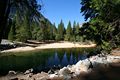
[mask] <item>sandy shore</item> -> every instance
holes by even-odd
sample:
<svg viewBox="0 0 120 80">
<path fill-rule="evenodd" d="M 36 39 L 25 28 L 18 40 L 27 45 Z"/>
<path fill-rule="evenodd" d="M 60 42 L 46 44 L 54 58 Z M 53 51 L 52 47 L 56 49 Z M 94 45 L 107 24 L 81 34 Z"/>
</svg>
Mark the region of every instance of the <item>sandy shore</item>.
<svg viewBox="0 0 120 80">
<path fill-rule="evenodd" d="M 87 48 L 94 47 L 97 45 L 95 44 L 91 44 L 89 45 L 76 43 L 68 42 L 59 42 L 61 43 L 57 42 L 56 43 L 44 44 L 42 44 L 36 47 L 31 47 L 29 46 L 16 48 L 2 51 L 0 52 L 15 52 L 28 51 L 42 49 L 47 49 L 60 48 Z"/>
</svg>

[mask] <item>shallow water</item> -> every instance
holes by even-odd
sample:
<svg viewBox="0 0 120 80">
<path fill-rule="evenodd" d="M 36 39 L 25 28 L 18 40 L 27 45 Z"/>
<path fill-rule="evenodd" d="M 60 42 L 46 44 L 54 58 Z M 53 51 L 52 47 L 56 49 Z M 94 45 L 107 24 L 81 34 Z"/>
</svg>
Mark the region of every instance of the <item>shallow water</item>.
<svg viewBox="0 0 120 80">
<path fill-rule="evenodd" d="M 23 72 L 28 69 L 33 68 L 34 72 L 35 73 L 43 71 L 47 71 L 51 69 L 51 68 L 56 69 L 69 65 L 75 64 L 76 63 L 80 60 L 82 60 L 86 58 L 86 54 L 87 54 L 92 50 L 94 49 L 88 48 L 80 48 L 82 49 L 77 48 L 73 48 L 71 49 L 54 49 L 44 50 L 34 51 L 26 52 L 12 53 L 8 53 L 0 54 L 0 75 L 4 75 L 8 73 L 8 71 L 12 70 L 20 72 Z"/>
</svg>

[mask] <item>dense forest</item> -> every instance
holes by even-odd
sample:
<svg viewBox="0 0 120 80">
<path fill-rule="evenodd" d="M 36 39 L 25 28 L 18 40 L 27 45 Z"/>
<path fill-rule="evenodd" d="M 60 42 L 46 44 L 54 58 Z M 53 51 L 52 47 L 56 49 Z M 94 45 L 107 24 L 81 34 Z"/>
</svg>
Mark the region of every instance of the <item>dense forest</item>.
<svg viewBox="0 0 120 80">
<path fill-rule="evenodd" d="M 62 20 L 61 21 L 56 28 L 55 22 L 54 24 L 50 24 L 52 23 L 47 19 L 42 16 L 42 21 L 39 23 L 34 22 L 30 25 L 28 25 L 26 18 L 22 24 L 20 23 L 18 18 L 17 17 L 16 15 L 14 19 L 13 18 L 14 23 L 12 25 L 11 23 L 11 28 L 9 27 L 10 29 L 8 33 L 8 37 L 7 38 L 12 41 L 16 41 L 14 40 L 25 42 L 28 40 L 32 40 L 45 41 L 65 41 L 63 40 L 68 41 L 78 41 L 76 42 L 81 41 L 81 42 L 83 41 L 83 37 L 80 32 L 80 26 L 78 22 L 77 24 L 74 20 L 74 24 L 72 26 L 70 20 L 67 26 L 67 27 L 66 29 Z"/>
</svg>

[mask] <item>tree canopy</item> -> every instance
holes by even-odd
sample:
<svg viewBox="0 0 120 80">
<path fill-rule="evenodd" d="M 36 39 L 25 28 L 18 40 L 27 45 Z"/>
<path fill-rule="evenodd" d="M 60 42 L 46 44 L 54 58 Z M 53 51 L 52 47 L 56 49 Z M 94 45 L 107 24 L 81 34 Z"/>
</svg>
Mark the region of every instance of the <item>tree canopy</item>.
<svg viewBox="0 0 120 80">
<path fill-rule="evenodd" d="M 120 12 L 120 8 L 119 10 L 120 4 L 120 0 L 82 0 L 81 3 L 82 4 L 81 11 L 85 17 L 85 20 L 90 19 L 89 22 L 84 24 L 82 28 L 83 28 L 83 32 L 86 34 L 88 39 L 92 39 L 93 40 L 99 45 L 101 45 L 101 48 L 104 49 L 106 48 L 110 50 L 111 49 L 119 46 L 120 44 L 120 14 L 119 16 Z"/>
</svg>

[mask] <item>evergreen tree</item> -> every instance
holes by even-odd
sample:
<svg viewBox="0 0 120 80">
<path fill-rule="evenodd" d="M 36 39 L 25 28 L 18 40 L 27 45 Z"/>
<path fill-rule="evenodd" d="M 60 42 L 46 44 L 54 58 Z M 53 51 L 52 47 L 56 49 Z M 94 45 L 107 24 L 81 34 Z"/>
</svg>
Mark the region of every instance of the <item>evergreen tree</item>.
<svg viewBox="0 0 120 80">
<path fill-rule="evenodd" d="M 80 28 L 80 26 L 78 22 L 75 28 L 75 40 L 81 42 L 83 42 L 83 36 L 79 33 L 81 33 Z"/>
<path fill-rule="evenodd" d="M 58 24 L 58 29 L 57 40 L 64 40 L 64 38 L 65 30 L 63 21 L 61 20 L 60 24 Z"/>
<path fill-rule="evenodd" d="M 75 34 L 76 22 L 74 20 L 73 25 L 73 34 Z"/>
<path fill-rule="evenodd" d="M 47 36 L 47 40 L 53 40 L 53 28 L 52 24 L 50 24 L 47 20 L 46 26 L 47 30 L 46 34 L 47 32 L 46 38 Z"/>
<path fill-rule="evenodd" d="M 27 12 L 26 15 L 24 16 L 24 19 L 22 20 L 20 19 L 20 17 L 18 13 L 16 14 L 16 38 L 18 41 L 26 42 L 28 39 L 31 39 L 30 22 L 29 22 L 29 14 Z M 20 20 L 21 20 L 21 21 Z"/>
<path fill-rule="evenodd" d="M 34 27 L 32 31 L 32 38 L 33 40 L 37 40 L 38 38 L 37 39 L 38 35 L 37 34 L 40 29 L 40 27 L 39 27 L 34 24 Z"/>
<path fill-rule="evenodd" d="M 36 35 L 37 39 L 37 40 L 41 41 L 45 41 L 46 40 L 45 37 L 44 33 L 42 28 L 38 30 Z"/>
<path fill-rule="evenodd" d="M 16 36 L 15 31 L 15 22 L 13 22 L 8 35 L 8 39 L 12 41 L 16 40 L 15 39 L 15 34 Z"/>
<path fill-rule="evenodd" d="M 52 27 L 53 29 L 53 39 L 54 41 L 57 34 L 57 29 L 55 23 L 54 23 Z"/>
<path fill-rule="evenodd" d="M 71 25 L 71 24 L 70 20 L 67 26 L 65 38 L 65 40 L 70 41 L 71 38 L 73 33 Z"/>
</svg>

